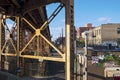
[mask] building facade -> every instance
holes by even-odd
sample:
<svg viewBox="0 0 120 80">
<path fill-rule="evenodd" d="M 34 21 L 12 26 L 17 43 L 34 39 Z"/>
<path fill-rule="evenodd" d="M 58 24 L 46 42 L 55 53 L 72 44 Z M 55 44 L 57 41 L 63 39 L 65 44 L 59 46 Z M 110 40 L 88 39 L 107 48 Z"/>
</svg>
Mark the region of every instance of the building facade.
<svg viewBox="0 0 120 80">
<path fill-rule="evenodd" d="M 88 36 L 88 44 L 95 45 L 106 45 L 119 46 L 120 44 L 120 23 L 110 23 L 106 24 L 102 24 L 102 25 L 88 31 L 87 30 Z M 85 33 L 84 31 L 82 34 L 83 38 L 85 34 Z"/>
<path fill-rule="evenodd" d="M 76 29 L 76 36 L 77 40 L 80 40 L 82 37 L 82 32 L 87 31 L 91 29 L 92 29 L 92 25 L 93 24 L 89 23 L 87 24 L 83 27 L 80 27 Z"/>
</svg>

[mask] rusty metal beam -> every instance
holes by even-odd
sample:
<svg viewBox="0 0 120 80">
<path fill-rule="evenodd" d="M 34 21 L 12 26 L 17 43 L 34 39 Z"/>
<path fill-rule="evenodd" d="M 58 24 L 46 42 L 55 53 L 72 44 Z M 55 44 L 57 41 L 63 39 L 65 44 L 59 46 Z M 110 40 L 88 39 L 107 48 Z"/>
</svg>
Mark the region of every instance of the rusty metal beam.
<svg viewBox="0 0 120 80">
<path fill-rule="evenodd" d="M 41 54 L 40 53 L 40 36 L 37 36 L 37 50 L 38 54 L 37 55 Z"/>
<path fill-rule="evenodd" d="M 1 39 L 0 37 L 1 41 L 0 39 L 1 43 L 0 44 L 1 45 L 0 50 L 1 48 L 1 52 L 2 54 L 2 49 L 4 45 L 5 41 L 5 28 L 2 23 L 3 21 L 2 17 L 1 16 L 0 25 L 0 33 Z"/>
<path fill-rule="evenodd" d="M 20 66 L 20 62 L 19 58 L 20 52 L 19 54 L 20 50 L 20 36 L 19 38 L 20 34 L 19 35 L 20 31 L 20 22 L 21 22 L 19 17 L 16 17 L 17 22 L 16 20 L 17 28 L 17 48 L 15 49 L 17 49 L 16 53 L 17 61 L 17 68 L 21 67 Z"/>
<path fill-rule="evenodd" d="M 25 4 L 23 7 L 22 11 L 24 14 L 39 7 L 44 6 L 51 3 L 56 2 L 60 2 L 62 0 L 48 0 L 42 1 L 44 0 L 39 0 L 33 1 L 35 0 L 31 0 L 26 3 Z"/>
<path fill-rule="evenodd" d="M 39 7 L 38 10 L 41 15 L 42 16 L 46 16 L 44 10 L 43 12 L 43 7 Z M 46 18 L 44 17 L 42 17 L 43 22 L 46 21 Z"/>
<path fill-rule="evenodd" d="M 16 5 L 19 9 L 20 7 L 19 3 L 15 0 L 13 0 L 11 1 L 15 4 L 13 5 Z"/>
<path fill-rule="evenodd" d="M 2 15 L 1 13 L 0 16 L 0 60 L 1 62 L 1 58 L 2 48 L 2 17 L 1 19 Z M 1 66 L 0 65 L 0 67 L 1 67 Z"/>
<path fill-rule="evenodd" d="M 0 6 L 11 5 L 13 4 L 8 0 L 0 0 Z"/>
<path fill-rule="evenodd" d="M 53 13 L 47 21 L 44 17 L 45 21 L 46 20 L 43 24 L 39 29 L 32 25 L 27 19 L 23 18 L 23 20 L 36 32 L 33 35 L 33 36 L 24 47 L 20 50 L 18 50 L 19 49 L 18 47 L 22 45 L 19 42 L 23 40 L 21 39 L 17 39 L 18 43 L 17 41 L 17 53 L 15 50 L 16 53 L 15 54 L 11 53 L 8 52 L 8 53 L 1 54 L 1 55 L 6 56 L 17 56 L 25 58 L 39 59 L 44 60 L 50 60 L 54 61 L 65 62 L 66 64 L 66 80 L 74 80 L 73 74 L 74 66 L 73 61 L 74 63 L 74 15 L 73 17 L 74 13 L 74 9 L 73 11 L 74 5 L 73 0 L 45 0 L 46 1 L 42 0 L 38 0 L 34 1 L 35 0 L 29 0 L 29 1 L 25 3 L 26 4 L 21 7 L 21 11 L 18 10 L 13 6 L 8 9 L 11 10 L 14 16 L 18 15 L 20 18 L 22 13 L 24 17 L 25 16 L 24 14 L 28 13 L 32 10 L 34 9 L 38 9 L 39 7 L 44 6 L 50 3 L 56 2 L 60 2 L 62 5 L 62 6 L 58 7 L 58 9 L 54 12 Z M 42 35 L 42 31 L 44 31 L 51 21 L 52 21 L 62 8 L 63 7 L 63 3 L 61 2 L 64 1 L 65 8 L 65 12 L 66 16 L 65 17 L 66 22 L 65 25 L 66 31 L 65 29 L 66 35 L 66 46 L 65 44 L 66 51 L 64 53 L 57 48 L 43 33 Z M 45 42 L 56 50 L 61 57 L 48 57 L 42 56 L 26 55 L 25 55 L 21 53 L 26 51 L 25 50 L 30 44 L 36 36 L 37 36 L 41 37 L 37 39 L 37 41 L 40 45 L 39 39 L 41 38 Z M 20 34 L 24 34 L 18 30 L 20 30 L 19 27 L 19 19 L 17 23 L 18 28 L 16 29 L 18 29 L 17 33 L 19 37 L 18 38 L 20 37 Z M 1 42 L 0 45 L 4 48 L 0 48 L 3 49 L 0 51 L 3 51 L 8 40 L 7 40 L 3 46 Z M 44 13 L 45 12 L 40 12 L 40 11 L 39 9 L 40 16 L 41 14 L 43 15 Z M 37 51 L 38 51 L 38 53 L 40 48 L 38 44 Z M 14 9 L 16 9 L 15 12 L 14 11 L 13 13 Z M 10 13 L 9 13 L 7 14 L 12 14 Z M 48 16 L 46 15 L 45 15 L 44 16 Z M 44 21 L 43 18 L 42 20 Z M 13 41 L 12 44 L 13 46 Z M 11 0 L 13 1 L 15 0 Z M 16 4 L 15 2 L 14 4 Z M 28 20 L 29 18 L 30 18 L 29 16 Z M 3 23 L 2 25 L 4 25 Z M 45 44 L 44 45 L 45 47 Z"/>
<path fill-rule="evenodd" d="M 36 25 L 37 23 L 37 22 L 30 12 L 28 13 L 33 20 Z"/>
<path fill-rule="evenodd" d="M 73 11 L 74 5 L 73 1 L 75 0 L 66 0 L 65 9 L 66 13 L 65 11 L 66 15 L 66 47 L 65 45 L 66 49 L 66 63 L 65 61 L 66 65 L 66 80 L 74 80 L 74 15 L 73 17 L 74 13 L 74 9 Z"/>
</svg>

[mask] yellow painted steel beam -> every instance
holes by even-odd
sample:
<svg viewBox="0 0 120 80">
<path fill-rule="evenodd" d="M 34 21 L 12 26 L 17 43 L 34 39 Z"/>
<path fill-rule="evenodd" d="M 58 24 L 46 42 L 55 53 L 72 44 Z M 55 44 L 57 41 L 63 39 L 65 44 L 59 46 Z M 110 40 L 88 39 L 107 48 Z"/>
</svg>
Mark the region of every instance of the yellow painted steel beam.
<svg viewBox="0 0 120 80">
<path fill-rule="evenodd" d="M 74 0 L 66 0 L 66 2 L 65 7 L 66 5 L 65 9 L 66 13 L 65 11 L 66 17 L 66 47 L 65 45 L 66 49 L 66 63 L 65 61 L 66 65 L 66 80 L 74 80 L 74 35 L 73 37 L 74 33 L 74 9 L 73 11 L 74 5 Z"/>
<path fill-rule="evenodd" d="M 10 53 L 3 53 L 0 55 L 9 56 L 16 56 L 16 54 Z"/>
<path fill-rule="evenodd" d="M 4 26 L 6 26 L 3 21 L 4 21 L 2 18 L 2 24 L 5 29 L 6 27 Z M 9 29 L 8 30 L 10 33 Z"/>
<path fill-rule="evenodd" d="M 67 39 L 66 44 L 66 80 L 71 80 L 70 77 L 71 79 L 70 75 L 71 76 L 70 70 L 71 72 L 70 67 L 70 25 L 66 25 L 66 34 L 67 36 L 66 41 Z"/>
<path fill-rule="evenodd" d="M 45 21 L 44 23 L 40 28 L 41 31 L 43 28 L 47 26 L 48 22 L 49 21 Z"/>
<path fill-rule="evenodd" d="M 20 56 L 21 54 L 28 46 L 33 40 L 36 36 L 36 34 L 34 34 L 34 35 L 30 40 L 20 52 Z"/>
<path fill-rule="evenodd" d="M 40 35 L 40 29 L 36 29 L 36 34 L 35 32 L 36 36 L 38 36 Z"/>
<path fill-rule="evenodd" d="M 7 40 L 5 42 L 3 46 L 2 51 L 2 53 L 4 49 L 7 44 L 7 43 L 9 39 L 11 43 L 16 53 L 17 51 L 17 50 L 14 44 L 12 39 L 10 38 L 10 34 L 12 34 L 12 31 L 11 33 L 8 27 L 6 23 L 5 25 L 4 22 L 2 20 L 2 24 L 5 29 L 5 27 L 6 25 L 8 32 L 9 30 L 9 34 L 7 35 L 9 35 Z M 13 26 L 13 28 L 15 24 L 14 22 Z M 15 19 L 15 21 L 16 21 L 16 20 Z M 15 27 L 16 27 L 16 26 L 15 25 Z"/>
<path fill-rule="evenodd" d="M 39 35 L 50 45 L 63 57 L 65 57 L 63 53 L 56 47 L 46 38 L 39 32 L 42 30 L 38 29 L 35 29 L 36 33 L 35 34 L 32 38 L 25 46 L 22 50 L 21 52 L 20 50 L 20 56 L 21 54 L 27 47 L 32 41 L 35 37 L 35 36 L 39 36 Z M 42 25 L 43 26 L 44 26 L 48 23 L 47 22 Z M 28 24 L 30 25 L 34 27 L 32 24 Z M 26 20 L 25 17 L 24 19 Z M 28 21 L 28 23 L 29 23 L 29 22 Z M 42 28 L 41 27 L 41 29 L 42 29 Z"/>
<path fill-rule="evenodd" d="M 60 57 L 65 57 L 65 54 L 61 52 L 58 48 L 53 45 L 51 41 L 50 41 L 40 33 L 40 36 L 51 46 L 62 56 Z"/>
<path fill-rule="evenodd" d="M 22 55 L 19 57 L 27 58 L 36 59 L 40 60 L 38 59 L 43 60 L 57 61 L 60 62 L 65 62 L 65 58 L 61 58 L 51 57 L 37 56 L 26 55 Z"/>
<path fill-rule="evenodd" d="M 2 24 L 4 28 L 7 28 L 8 31 L 9 31 L 9 34 L 11 34 L 12 32 L 10 32 L 9 28 L 8 28 L 8 25 L 4 23 L 4 21 L 5 19 L 2 19 Z M 13 24 L 12 27 L 14 27 L 15 26 L 16 27 L 16 23 L 15 22 L 16 22 L 16 18 Z M 7 19 L 7 18 L 6 18 Z"/>
<path fill-rule="evenodd" d="M 45 20 L 45 22 L 40 28 L 40 29 L 36 29 L 29 21 L 24 18 L 22 19 L 29 24 L 36 32 L 34 36 L 39 36 L 39 35 L 50 45 L 63 57 L 66 57 L 64 55 L 66 54 L 64 54 L 56 47 L 48 40 L 39 32 L 42 30 L 44 29 L 42 28 L 45 28 L 54 18 L 60 11 L 63 7 L 63 4 L 60 4 L 57 8 L 52 14 L 46 22 Z M 23 52 L 30 43 L 33 39 L 32 37 L 32 40 L 30 40 L 27 44 L 22 50 L 21 52 L 20 50 L 20 54 Z M 49 21 L 49 22 L 48 23 L 48 21 Z"/>
<path fill-rule="evenodd" d="M 35 31 L 36 29 L 29 21 L 24 18 L 22 18 L 25 22 L 31 26 Z"/>
<path fill-rule="evenodd" d="M 3 44 L 2 53 L 4 49 L 9 39 L 8 38 L 5 42 L 4 46 Z"/>
<path fill-rule="evenodd" d="M 17 52 L 17 50 L 14 44 L 12 39 L 10 37 L 10 41 L 15 51 L 16 54 Z"/>
<path fill-rule="evenodd" d="M 1 51 L 3 52 L 4 49 L 7 44 L 7 43 L 9 39 L 15 51 L 16 54 L 17 50 L 14 44 L 12 39 L 10 38 L 9 38 L 5 41 L 5 45 L 4 43 L 3 47 Z"/>
</svg>

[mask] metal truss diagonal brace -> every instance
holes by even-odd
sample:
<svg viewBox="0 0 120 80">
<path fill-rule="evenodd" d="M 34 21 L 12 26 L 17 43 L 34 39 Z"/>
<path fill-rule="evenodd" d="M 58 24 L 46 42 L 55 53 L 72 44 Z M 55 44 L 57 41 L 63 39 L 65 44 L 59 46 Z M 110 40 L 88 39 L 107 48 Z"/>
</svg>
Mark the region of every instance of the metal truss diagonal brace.
<svg viewBox="0 0 120 80">
<path fill-rule="evenodd" d="M 9 29 L 8 26 L 6 26 L 6 24 L 2 21 L 2 24 L 4 26 L 5 29 L 7 27 L 7 29 L 10 34 L 10 30 Z M 5 27 L 6 26 L 6 27 Z"/>
<path fill-rule="evenodd" d="M 5 42 L 4 46 L 3 44 L 2 53 L 4 49 L 9 39 L 8 38 Z"/>
<path fill-rule="evenodd" d="M 12 39 L 10 38 L 8 38 L 5 43 L 2 49 L 2 53 L 4 49 L 7 44 L 7 43 L 9 39 L 15 51 L 16 54 L 17 50 L 14 44 Z"/>
<path fill-rule="evenodd" d="M 62 9 L 64 5 L 61 3 L 52 14 L 48 19 L 48 23 L 50 23 L 54 18 Z"/>
<path fill-rule="evenodd" d="M 64 5 L 61 3 L 52 14 L 48 19 L 46 22 L 45 20 L 45 22 L 40 28 L 41 31 L 42 29 L 47 27 L 47 26 L 56 16 L 62 9 Z"/>
<path fill-rule="evenodd" d="M 16 54 L 17 50 L 14 44 L 12 39 L 10 37 L 10 41 L 15 51 Z"/>
<path fill-rule="evenodd" d="M 21 54 L 28 46 L 33 40 L 36 36 L 36 34 L 34 34 L 34 35 L 31 39 L 25 46 L 20 52 L 20 56 Z"/>
<path fill-rule="evenodd" d="M 65 57 L 63 53 L 59 50 L 57 49 L 59 48 L 57 48 L 47 39 L 40 33 L 40 36 L 51 46 L 62 56 L 63 59 Z"/>
<path fill-rule="evenodd" d="M 6 24 L 6 22 L 2 21 L 2 24 L 4 26 L 4 28 L 6 28 L 7 31 L 9 32 L 10 35 L 12 33 L 8 27 L 8 25 Z M 15 23 L 16 22 L 16 18 L 14 24 L 11 26 L 15 28 L 16 27 L 16 23 Z M 14 26 L 15 26 L 15 27 Z"/>
<path fill-rule="evenodd" d="M 23 18 L 22 18 L 25 22 L 31 26 L 35 31 L 36 29 L 27 19 Z"/>
<path fill-rule="evenodd" d="M 3 27 L 4 25 L 4 29 L 6 27 L 9 32 L 9 36 L 7 40 L 6 39 L 4 46 L 3 44 L 2 53 L 8 41 L 9 39 L 16 53 L 17 50 L 13 42 L 12 38 L 10 38 L 10 34 L 12 34 L 12 33 L 9 29 L 7 24 L 3 21 L 2 22 Z M 14 22 L 13 27 L 15 24 Z"/>
</svg>

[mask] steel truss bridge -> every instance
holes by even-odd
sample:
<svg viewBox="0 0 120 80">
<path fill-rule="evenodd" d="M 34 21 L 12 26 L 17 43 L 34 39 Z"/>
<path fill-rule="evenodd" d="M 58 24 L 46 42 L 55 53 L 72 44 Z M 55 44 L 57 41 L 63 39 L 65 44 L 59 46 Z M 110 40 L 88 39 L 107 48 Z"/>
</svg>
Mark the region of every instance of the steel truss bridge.
<svg viewBox="0 0 120 80">
<path fill-rule="evenodd" d="M 22 64 L 21 64 L 24 60 L 26 58 L 30 59 L 47 60 L 53 61 L 64 62 L 65 64 L 65 70 L 66 80 L 73 80 L 74 76 L 73 74 L 74 72 L 74 28 L 74 0 L 0 0 L 0 47 L 1 63 L 1 68 L 3 68 L 5 67 L 3 63 L 6 61 L 6 56 L 9 57 L 15 58 L 17 67 L 22 67 Z M 65 49 L 64 51 L 60 49 L 53 44 L 51 40 L 50 33 L 49 24 L 53 22 L 52 21 L 59 13 L 62 10 L 63 6 L 65 9 Z M 47 17 L 46 6 L 47 5 L 52 3 L 59 3 L 61 4 L 57 7 L 56 8 L 50 17 Z M 51 56 L 50 50 L 51 46 L 54 50 L 56 50 L 59 55 L 59 57 L 57 57 Z M 8 25 L 6 21 L 7 19 L 11 19 L 14 23 L 13 22 L 12 30 L 10 30 Z M 30 53 L 31 50 L 31 52 L 36 51 L 36 54 Z"/>
</svg>

